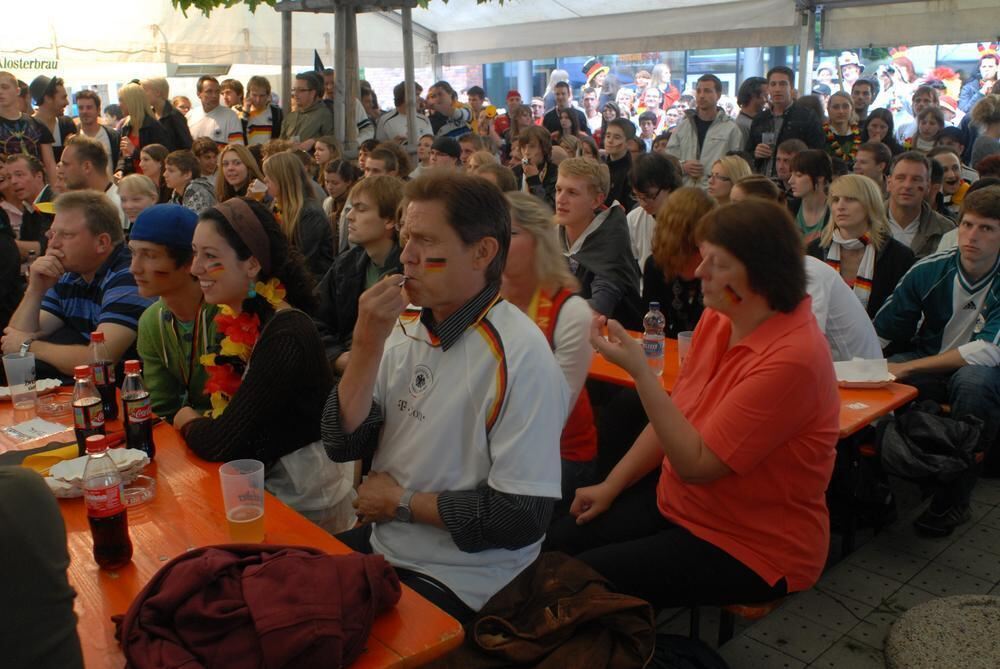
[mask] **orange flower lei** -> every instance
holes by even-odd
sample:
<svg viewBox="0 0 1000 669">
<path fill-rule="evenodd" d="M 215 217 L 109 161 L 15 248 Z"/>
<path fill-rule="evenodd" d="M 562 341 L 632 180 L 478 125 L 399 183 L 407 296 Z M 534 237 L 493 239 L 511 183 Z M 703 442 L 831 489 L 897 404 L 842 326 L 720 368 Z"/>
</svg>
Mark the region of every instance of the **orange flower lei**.
<svg viewBox="0 0 1000 669">
<path fill-rule="evenodd" d="M 849 152 L 845 152 L 842 146 L 833 131 L 832 126 L 828 123 L 823 124 L 828 150 L 832 152 L 833 156 L 845 161 L 846 162 L 852 162 L 855 160 L 858 148 L 861 143 L 861 135 L 859 123 L 853 122 L 850 127 L 850 131 L 852 136 L 852 140 Z"/>
<path fill-rule="evenodd" d="M 244 311 L 236 315 L 228 306 L 223 305 L 219 313 L 214 319 L 219 332 L 224 335 L 218 353 L 212 353 L 201 356 L 200 361 L 209 376 L 204 389 L 210 396 L 212 408 L 205 414 L 215 419 L 222 415 L 241 384 L 247 365 L 260 334 L 260 319 L 258 314 Z M 256 293 L 265 299 L 274 309 L 283 301 L 286 291 L 277 278 L 272 278 L 268 283 L 256 282 L 255 287 Z"/>
</svg>

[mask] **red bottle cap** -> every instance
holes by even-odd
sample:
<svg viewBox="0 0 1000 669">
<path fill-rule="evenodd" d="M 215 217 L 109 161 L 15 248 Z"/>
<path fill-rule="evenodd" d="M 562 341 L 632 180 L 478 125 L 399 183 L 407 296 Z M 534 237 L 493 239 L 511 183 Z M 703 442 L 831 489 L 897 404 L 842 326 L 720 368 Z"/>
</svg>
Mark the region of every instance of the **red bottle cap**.
<svg viewBox="0 0 1000 669">
<path fill-rule="evenodd" d="M 95 331 L 91 333 L 91 343 L 104 343 L 105 340 L 104 333 L 100 331 Z"/>
<path fill-rule="evenodd" d="M 126 374 L 137 374 L 141 373 L 141 362 L 138 360 L 128 360 L 125 362 L 124 369 Z"/>
<path fill-rule="evenodd" d="M 106 437 L 103 435 L 91 435 L 86 438 L 86 453 L 97 453 L 106 451 L 108 448 Z"/>
<path fill-rule="evenodd" d="M 91 367 L 88 365 L 82 365 L 74 367 L 74 379 L 85 379 L 91 377 Z"/>
</svg>

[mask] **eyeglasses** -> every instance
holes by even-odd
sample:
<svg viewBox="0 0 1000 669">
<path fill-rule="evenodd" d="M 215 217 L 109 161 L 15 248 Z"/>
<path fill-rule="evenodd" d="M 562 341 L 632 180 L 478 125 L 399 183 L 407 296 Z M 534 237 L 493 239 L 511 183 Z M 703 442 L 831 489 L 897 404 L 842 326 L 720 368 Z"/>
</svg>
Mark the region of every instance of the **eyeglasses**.
<svg viewBox="0 0 1000 669">
<path fill-rule="evenodd" d="M 658 188 L 655 193 L 651 195 L 643 193 L 633 190 L 632 192 L 634 197 L 637 201 L 649 203 L 654 201 L 662 192 L 662 188 Z"/>
</svg>

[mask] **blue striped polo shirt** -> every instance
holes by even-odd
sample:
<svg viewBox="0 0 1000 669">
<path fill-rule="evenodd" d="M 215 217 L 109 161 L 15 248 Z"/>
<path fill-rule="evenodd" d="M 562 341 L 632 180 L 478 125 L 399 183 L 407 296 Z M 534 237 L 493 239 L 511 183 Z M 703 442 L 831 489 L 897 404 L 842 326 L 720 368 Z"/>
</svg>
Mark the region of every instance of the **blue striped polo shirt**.
<svg viewBox="0 0 1000 669">
<path fill-rule="evenodd" d="M 79 273 L 67 272 L 61 277 L 53 288 L 49 289 L 43 298 L 41 309 L 61 319 L 67 328 L 79 333 L 85 341 L 89 341 L 90 334 L 102 323 L 112 323 L 137 330 L 140 316 L 155 300 L 142 297 L 139 293 L 130 269 L 131 254 L 123 242 L 117 246 L 89 283 Z"/>
</svg>

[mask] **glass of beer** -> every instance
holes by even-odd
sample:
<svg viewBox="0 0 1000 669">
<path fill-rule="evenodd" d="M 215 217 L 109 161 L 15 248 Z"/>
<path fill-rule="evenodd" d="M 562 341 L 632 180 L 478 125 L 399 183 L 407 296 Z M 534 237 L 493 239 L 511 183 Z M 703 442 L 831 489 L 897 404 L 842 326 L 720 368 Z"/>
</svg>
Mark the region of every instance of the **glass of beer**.
<svg viewBox="0 0 1000 669">
<path fill-rule="evenodd" d="M 249 185 L 248 190 L 248 196 L 253 199 L 259 202 L 263 202 L 264 199 L 267 192 L 267 185 L 258 179 L 253 179 Z"/>
<path fill-rule="evenodd" d="M 240 459 L 223 464 L 220 469 L 222 492 L 230 538 L 235 543 L 261 543 L 264 539 L 264 466 L 261 461 L 250 459 Z"/>
</svg>

